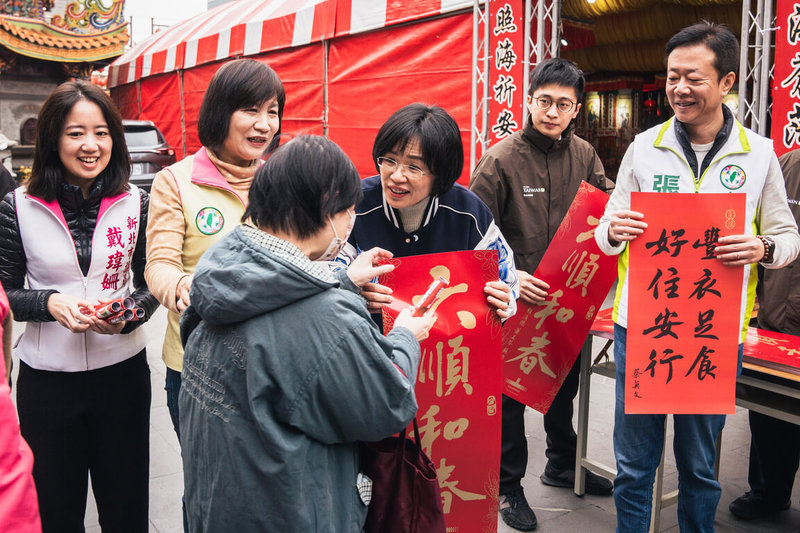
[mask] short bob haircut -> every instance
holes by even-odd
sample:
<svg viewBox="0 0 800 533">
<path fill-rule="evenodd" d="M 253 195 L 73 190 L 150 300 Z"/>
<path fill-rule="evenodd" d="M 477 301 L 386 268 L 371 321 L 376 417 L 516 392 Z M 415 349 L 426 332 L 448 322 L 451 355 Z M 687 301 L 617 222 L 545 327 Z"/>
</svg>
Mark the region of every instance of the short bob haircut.
<svg viewBox="0 0 800 533">
<path fill-rule="evenodd" d="M 78 80 L 63 83 L 50 94 L 40 109 L 37 120 L 36 141 L 30 179 L 26 182 L 27 192 L 31 195 L 49 201 L 53 200 L 63 179 L 63 165 L 59 157 L 59 145 L 67 117 L 76 103 L 83 100 L 96 104 L 100 109 L 106 122 L 112 142 L 112 147 L 109 163 L 97 177 L 103 180 L 103 196 L 107 197 L 114 196 L 128 189 L 128 182 L 131 170 L 131 163 L 124 135 L 121 116 L 110 97 L 99 87 L 86 81 Z"/>
<path fill-rule="evenodd" d="M 530 95 L 533 95 L 534 91 L 540 87 L 551 85 L 558 85 L 573 88 L 577 98 L 576 103 L 581 103 L 583 96 L 585 85 L 584 73 L 575 63 L 569 60 L 561 58 L 550 58 L 541 62 L 535 67 L 531 73 L 530 88 Z"/>
<path fill-rule="evenodd" d="M 268 230 L 277 230 L 302 238 L 311 237 L 328 224 L 328 217 L 344 210 L 360 202 L 363 196 L 360 177 L 354 165 L 338 145 L 322 136 L 300 135 L 275 150 L 264 164 L 257 170 L 249 192 L 249 203 L 241 221 L 250 219 L 254 225 Z"/>
<path fill-rule="evenodd" d="M 203 99 L 198 118 L 198 133 L 201 144 L 216 151 L 222 147 L 228 135 L 231 117 L 235 111 L 253 106 L 259 107 L 272 98 L 277 98 L 279 108 L 278 112 L 281 123 L 285 104 L 285 91 L 281 80 L 272 68 L 265 64 L 252 59 L 241 59 L 228 62 L 218 69 L 211 79 Z M 278 129 L 266 151 L 270 151 L 278 146 L 281 129 L 280 124 Z"/>
<path fill-rule="evenodd" d="M 668 40 L 665 49 L 665 63 L 668 64 L 669 55 L 677 48 L 702 44 L 708 47 L 715 55 L 713 65 L 718 74 L 718 81 L 732 71 L 738 75 L 739 65 L 739 43 L 736 37 L 727 26 L 706 21 L 701 21 L 680 31 Z"/>
<path fill-rule="evenodd" d="M 402 152 L 412 139 L 418 139 L 422 158 L 434 178 L 431 194 L 436 197 L 450 190 L 462 172 L 464 160 L 463 146 L 459 129 L 454 119 L 441 107 L 434 105 L 429 106 L 422 103 L 414 103 L 405 106 L 394 113 L 380 128 L 374 142 L 372 154 L 376 169 L 381 172 L 376 160 L 390 152 Z"/>
</svg>

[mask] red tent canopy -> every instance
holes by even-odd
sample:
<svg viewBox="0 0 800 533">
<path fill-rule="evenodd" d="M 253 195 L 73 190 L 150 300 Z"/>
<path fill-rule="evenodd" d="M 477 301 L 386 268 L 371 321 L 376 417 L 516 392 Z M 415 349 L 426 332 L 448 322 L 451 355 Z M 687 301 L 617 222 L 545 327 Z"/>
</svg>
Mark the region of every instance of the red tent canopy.
<svg viewBox="0 0 800 533">
<path fill-rule="evenodd" d="M 109 87 L 125 118 L 154 120 L 181 157 L 199 148 L 196 126 L 200 104 L 210 78 L 224 61 L 246 56 L 269 64 L 280 75 L 288 94 L 281 131 L 291 136 L 302 133 L 324 134 L 342 146 L 364 176 L 376 173 L 370 150 L 378 128 L 398 107 L 417 101 L 440 105 L 453 115 L 461 128 L 465 149 L 469 146 L 472 40 L 472 1 L 464 0 L 241 0 L 220 6 L 152 36 L 120 57 L 110 68 Z M 465 168 L 461 181 L 469 179 Z"/>
</svg>

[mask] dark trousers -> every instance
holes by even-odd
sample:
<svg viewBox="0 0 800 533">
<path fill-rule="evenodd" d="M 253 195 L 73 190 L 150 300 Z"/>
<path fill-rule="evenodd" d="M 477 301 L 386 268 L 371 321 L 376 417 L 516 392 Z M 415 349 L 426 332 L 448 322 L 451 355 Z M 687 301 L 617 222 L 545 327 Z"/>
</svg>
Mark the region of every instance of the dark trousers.
<svg viewBox="0 0 800 533">
<path fill-rule="evenodd" d="M 182 380 L 181 372 L 172 369 L 167 366 L 166 370 L 165 387 L 168 411 L 176 434 L 180 444 L 180 427 L 179 408 L 178 403 Z"/>
<path fill-rule="evenodd" d="M 83 532 L 89 475 L 97 505 L 100 525 L 104 532 L 148 532 L 149 468 L 149 424 L 151 395 L 150 372 L 143 349 L 138 355 L 109 367 L 81 372 L 56 372 L 33 369 L 21 361 L 17 387 L 17 401 L 22 435 L 32 449 L 34 457 L 33 475 L 36 487 L 44 533 L 62 533 Z"/>
<path fill-rule="evenodd" d="M 167 400 L 167 406 L 176 435 L 180 445 L 180 434 L 179 397 L 182 384 L 182 373 L 167 367 L 166 371 L 165 388 Z M 182 505 L 184 532 L 188 532 L 188 518 L 186 513 L 185 500 L 185 496 L 182 499 Z"/>
<path fill-rule="evenodd" d="M 800 462 L 800 426 L 753 411 L 749 411 L 749 421 L 751 433 L 751 441 L 748 479 L 752 492 L 768 501 L 779 505 L 790 500 L 795 476 Z"/>
<path fill-rule="evenodd" d="M 544 418 L 544 425 L 547 447 L 545 452 L 550 466 L 559 470 L 575 468 L 577 437 L 572 424 L 573 408 L 573 401 L 578 391 L 581 355 L 579 355 Z M 505 395 L 502 398 L 502 425 L 500 479 L 500 494 L 506 493 L 519 486 L 526 472 L 528 455 L 527 442 L 525 435 L 524 416 L 525 405 Z"/>
</svg>

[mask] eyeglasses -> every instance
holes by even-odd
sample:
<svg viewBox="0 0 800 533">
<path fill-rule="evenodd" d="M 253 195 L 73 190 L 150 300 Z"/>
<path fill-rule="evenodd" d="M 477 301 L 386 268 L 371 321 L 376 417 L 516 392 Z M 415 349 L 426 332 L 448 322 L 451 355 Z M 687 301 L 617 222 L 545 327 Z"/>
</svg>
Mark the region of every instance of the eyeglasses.
<svg viewBox="0 0 800 533">
<path fill-rule="evenodd" d="M 571 111 L 575 106 L 575 102 L 568 99 L 562 99 L 564 100 L 559 100 L 556 104 L 558 111 L 562 113 L 567 113 Z M 552 106 L 554 102 L 550 97 L 543 96 L 534 98 L 534 100 L 539 108 L 543 110 L 548 110 Z"/>
<path fill-rule="evenodd" d="M 408 178 L 418 178 L 424 175 L 427 172 L 415 165 L 407 165 L 400 163 L 393 159 L 388 157 L 378 157 L 376 161 L 380 168 L 390 173 L 396 171 L 397 167 L 402 167 L 402 174 Z"/>
</svg>

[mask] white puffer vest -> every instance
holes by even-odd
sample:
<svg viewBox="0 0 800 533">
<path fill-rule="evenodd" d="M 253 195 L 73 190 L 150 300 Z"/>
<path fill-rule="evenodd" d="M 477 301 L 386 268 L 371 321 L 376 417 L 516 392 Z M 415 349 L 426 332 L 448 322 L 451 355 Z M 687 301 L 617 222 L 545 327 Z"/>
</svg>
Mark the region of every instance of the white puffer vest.
<svg viewBox="0 0 800 533">
<path fill-rule="evenodd" d="M 82 298 L 94 304 L 99 299 L 113 299 L 129 295 L 132 276 L 130 266 L 137 239 L 140 220 L 140 194 L 138 188 L 130 184 L 130 189 L 117 196 L 102 199 L 92 240 L 92 251 L 90 267 L 86 276 L 82 274 L 73 240 L 59 205 L 55 200 L 48 202 L 26 194 L 24 186 L 16 189 L 15 196 L 18 221 L 27 264 L 26 278 L 30 289 L 54 289 L 64 294 Z M 128 359 L 143 349 L 146 344 L 145 332 L 140 328 L 126 335 L 102 335 L 92 331 L 74 334 L 57 322 L 28 322 L 15 352 L 22 361 L 34 368 L 42 370 L 72 372 L 90 370 L 109 366 Z"/>
</svg>

